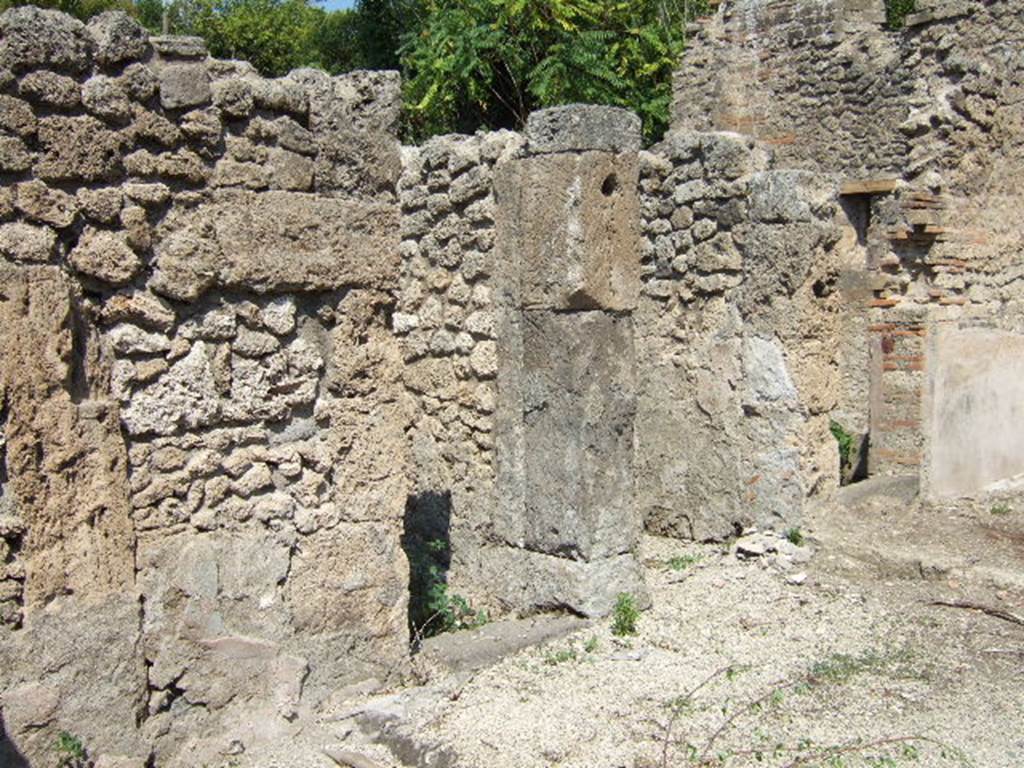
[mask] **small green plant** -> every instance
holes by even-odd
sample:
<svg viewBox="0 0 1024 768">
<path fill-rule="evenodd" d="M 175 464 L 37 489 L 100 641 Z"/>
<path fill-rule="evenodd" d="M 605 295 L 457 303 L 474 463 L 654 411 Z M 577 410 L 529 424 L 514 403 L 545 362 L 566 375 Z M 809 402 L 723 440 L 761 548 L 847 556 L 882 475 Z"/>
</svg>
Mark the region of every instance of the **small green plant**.
<svg viewBox="0 0 1024 768">
<path fill-rule="evenodd" d="M 443 540 L 430 540 L 423 543 L 410 558 L 412 562 L 410 609 L 410 627 L 414 636 L 414 644 L 425 638 L 452 631 L 476 628 L 489 622 L 487 612 L 474 610 L 466 598 L 450 591 L 447 581 L 447 570 L 450 559 L 449 544 Z"/>
<path fill-rule="evenodd" d="M 584 644 L 584 651 L 589 654 L 596 652 L 599 646 L 599 642 L 597 637 L 592 635 Z"/>
<path fill-rule="evenodd" d="M 845 467 L 849 466 L 851 462 L 854 445 L 854 436 L 835 420 L 830 421 L 830 432 L 837 441 L 841 465 Z"/>
<path fill-rule="evenodd" d="M 544 659 L 544 663 L 549 666 L 556 666 L 563 663 L 577 660 L 577 651 L 572 647 L 550 652 L 545 655 Z"/>
<path fill-rule="evenodd" d="M 886 0 L 886 15 L 887 25 L 892 29 L 896 29 L 901 28 L 905 25 L 906 17 L 916 10 L 916 0 Z"/>
<path fill-rule="evenodd" d="M 1012 512 L 1012 508 L 1004 502 L 993 504 L 990 510 L 992 515 L 1000 516 L 1004 516 L 1008 515 Z"/>
<path fill-rule="evenodd" d="M 58 767 L 63 768 L 86 768 L 89 764 L 86 750 L 80 738 L 66 731 L 61 731 L 58 735 L 55 749 L 58 756 Z"/>
<path fill-rule="evenodd" d="M 612 613 L 613 619 L 611 630 L 614 635 L 621 637 L 637 634 L 636 624 L 639 614 L 635 599 L 630 593 L 619 593 Z"/>
<path fill-rule="evenodd" d="M 805 539 L 803 534 L 799 527 L 791 527 L 785 531 L 785 538 L 792 544 L 796 546 L 803 546 Z"/>
<path fill-rule="evenodd" d="M 489 619 L 487 612 L 474 610 L 463 596 L 449 592 L 448 585 L 443 581 L 437 580 L 430 587 L 428 591 L 427 609 L 429 616 L 423 627 L 433 630 L 425 633 L 429 636 L 446 632 L 477 628 L 488 623 Z"/>
<path fill-rule="evenodd" d="M 702 555 L 698 554 L 683 554 L 671 558 L 665 563 L 672 571 L 680 572 L 686 570 L 702 560 Z"/>
</svg>

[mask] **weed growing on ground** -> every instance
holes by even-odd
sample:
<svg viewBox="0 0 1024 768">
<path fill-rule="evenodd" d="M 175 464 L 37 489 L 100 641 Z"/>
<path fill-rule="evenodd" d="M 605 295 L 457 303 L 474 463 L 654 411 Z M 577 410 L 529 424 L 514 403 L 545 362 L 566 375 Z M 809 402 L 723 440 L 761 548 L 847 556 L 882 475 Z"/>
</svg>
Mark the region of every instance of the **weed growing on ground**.
<svg viewBox="0 0 1024 768">
<path fill-rule="evenodd" d="M 447 565 L 450 559 L 448 544 L 442 540 L 432 540 L 425 543 L 425 547 L 413 563 L 413 581 L 416 587 L 414 593 L 419 596 L 413 608 L 411 625 L 414 636 L 414 645 L 418 645 L 420 640 L 446 632 L 476 628 L 489 622 L 489 617 L 485 611 L 473 609 L 468 600 L 459 594 L 451 592 L 447 583 Z"/>
<path fill-rule="evenodd" d="M 575 645 L 570 645 L 566 648 L 549 651 L 544 655 L 543 663 L 548 666 L 556 666 L 568 662 L 584 660 L 586 656 L 594 653 L 598 647 L 598 640 L 596 636 L 592 636 L 582 644 L 582 652 L 578 650 Z"/>
<path fill-rule="evenodd" d="M 791 527 L 785 531 L 785 538 L 791 543 L 796 546 L 803 546 L 805 539 L 800 527 Z"/>
<path fill-rule="evenodd" d="M 80 738 L 66 731 L 62 731 L 58 735 L 55 749 L 57 753 L 59 768 L 86 768 L 91 764 L 88 759 L 87 752 Z"/>
<path fill-rule="evenodd" d="M 1004 516 L 1008 515 L 1012 512 L 1012 508 L 1007 503 L 995 503 L 990 510 L 990 514 L 998 516 Z"/>
<path fill-rule="evenodd" d="M 611 630 L 614 635 L 620 637 L 628 636 L 637 634 L 636 624 L 639 617 L 639 612 L 637 608 L 635 598 L 627 593 L 619 593 L 612 613 L 613 619 Z"/>
<path fill-rule="evenodd" d="M 666 561 L 667 567 L 674 571 L 679 572 L 684 571 L 690 567 L 700 562 L 704 557 L 700 554 L 685 554 L 673 557 Z"/>
<path fill-rule="evenodd" d="M 731 665 L 714 671 L 690 691 L 665 702 L 667 720 L 655 721 L 660 731 L 660 767 L 683 765 L 693 768 L 737 768 L 754 764 L 785 766 L 816 766 L 820 768 L 897 768 L 921 763 L 968 768 L 972 763 L 962 752 L 928 735 L 895 735 L 848 739 L 835 743 L 818 743 L 807 737 L 796 738 L 781 736 L 771 726 L 776 722 L 787 722 L 792 707 L 805 708 L 802 697 L 816 693 L 821 695 L 861 674 L 885 675 L 902 679 L 922 679 L 912 648 L 902 648 L 885 651 L 870 649 L 857 654 L 833 654 L 809 666 L 805 673 L 777 680 L 755 693 L 737 694 L 730 684 L 750 668 Z M 725 691 L 712 696 L 705 690 L 727 686 Z M 707 714 L 715 712 L 717 722 L 706 722 Z M 693 724 L 697 715 L 706 718 L 701 726 Z"/>
</svg>

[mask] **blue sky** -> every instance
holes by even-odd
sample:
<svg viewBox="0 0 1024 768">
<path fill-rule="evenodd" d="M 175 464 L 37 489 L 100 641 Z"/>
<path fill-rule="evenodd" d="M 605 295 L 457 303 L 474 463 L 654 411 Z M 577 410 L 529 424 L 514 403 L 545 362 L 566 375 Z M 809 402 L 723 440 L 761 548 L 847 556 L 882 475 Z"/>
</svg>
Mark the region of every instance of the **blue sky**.
<svg viewBox="0 0 1024 768">
<path fill-rule="evenodd" d="M 355 3 L 355 0 L 324 0 L 321 5 L 327 10 L 349 9 L 353 7 Z"/>
</svg>

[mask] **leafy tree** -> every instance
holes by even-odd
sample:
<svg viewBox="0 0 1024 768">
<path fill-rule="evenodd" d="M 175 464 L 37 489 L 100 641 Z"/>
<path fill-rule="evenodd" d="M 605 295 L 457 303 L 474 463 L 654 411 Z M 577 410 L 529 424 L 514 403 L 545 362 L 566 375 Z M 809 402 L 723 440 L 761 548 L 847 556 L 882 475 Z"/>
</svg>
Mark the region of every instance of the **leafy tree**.
<svg viewBox="0 0 1024 768">
<path fill-rule="evenodd" d="M 414 139 L 452 130 L 468 131 L 480 127 L 521 127 L 530 111 L 537 108 L 573 102 L 610 104 L 631 108 L 641 115 L 648 140 L 662 133 L 667 124 L 671 93 L 671 75 L 683 50 L 686 22 L 707 9 L 705 0 L 427 0 L 421 29 L 406 38 L 402 59 L 406 80 L 406 102 L 410 131 Z"/>
<path fill-rule="evenodd" d="M 400 49 L 403 39 L 417 30 L 424 14 L 424 3 L 419 0 L 359 0 L 356 7 L 355 18 L 362 67 L 369 69 L 398 69 L 400 65 Z"/>
<path fill-rule="evenodd" d="M 360 34 L 359 15 L 353 11 L 341 10 L 325 14 L 321 23 L 314 29 L 312 43 L 317 53 L 319 66 L 333 74 L 338 74 L 367 67 Z"/>
</svg>

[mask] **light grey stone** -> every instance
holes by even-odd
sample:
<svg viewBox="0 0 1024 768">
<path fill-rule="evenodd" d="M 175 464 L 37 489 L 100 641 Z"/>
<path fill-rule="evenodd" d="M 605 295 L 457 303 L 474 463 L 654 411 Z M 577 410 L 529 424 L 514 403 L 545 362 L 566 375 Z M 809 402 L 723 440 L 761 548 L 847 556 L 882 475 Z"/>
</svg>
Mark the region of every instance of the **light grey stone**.
<svg viewBox="0 0 1024 768">
<path fill-rule="evenodd" d="M 123 233 L 96 229 L 88 225 L 76 245 L 68 256 L 68 262 L 79 273 L 113 285 L 122 285 L 128 283 L 141 269 L 141 260 L 129 246 Z"/>
<path fill-rule="evenodd" d="M 187 355 L 175 362 L 167 373 L 156 381 L 138 390 L 132 397 L 129 403 L 122 411 L 122 420 L 129 433 L 135 435 L 149 434 L 166 435 L 172 434 L 179 428 L 195 428 L 212 424 L 220 411 L 219 397 L 208 347 L 205 342 L 196 341 Z"/>
<path fill-rule="evenodd" d="M 36 226 L 19 222 L 0 225 L 0 255 L 15 261 L 34 263 L 44 263 L 49 261 L 55 256 L 57 241 L 56 233 L 48 227 L 42 226 Z"/>
<path fill-rule="evenodd" d="M 639 151 L 641 120 L 636 114 L 622 108 L 592 105 L 575 104 L 541 110 L 531 113 L 527 120 L 525 135 L 529 151 L 535 154 L 561 152 L 578 152 L 594 150 L 617 153 Z"/>
<path fill-rule="evenodd" d="M 200 63 L 175 63 L 161 66 L 158 73 L 161 106 L 165 109 L 179 109 L 200 106 L 208 103 L 213 99 L 206 66 Z"/>
<path fill-rule="evenodd" d="M 93 43 L 95 60 L 104 66 L 109 66 L 135 60 L 142 59 L 148 48 L 148 33 L 138 22 L 123 11 L 114 10 L 101 13 L 91 18 L 86 26 L 87 32 Z"/>
</svg>

